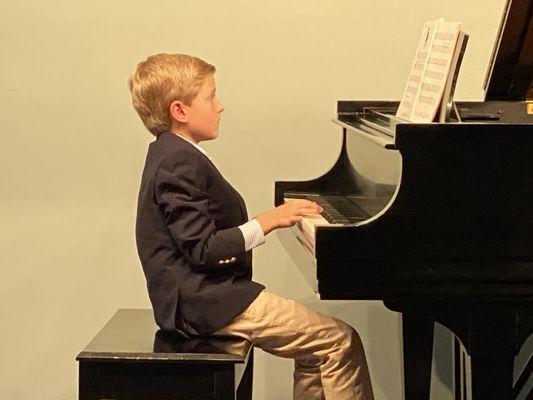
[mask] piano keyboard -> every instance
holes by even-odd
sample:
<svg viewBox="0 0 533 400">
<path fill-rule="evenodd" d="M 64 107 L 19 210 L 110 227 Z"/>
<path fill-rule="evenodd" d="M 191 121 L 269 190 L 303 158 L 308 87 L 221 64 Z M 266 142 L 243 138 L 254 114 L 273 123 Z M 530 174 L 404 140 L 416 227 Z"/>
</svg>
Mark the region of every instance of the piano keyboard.
<svg viewBox="0 0 533 400">
<path fill-rule="evenodd" d="M 351 224 L 368 219 L 369 215 L 364 212 L 361 208 L 344 196 L 338 195 L 325 195 L 321 196 L 317 195 L 318 196 L 308 196 L 307 199 L 315 202 L 321 206 L 324 210 L 322 214 L 323 216 L 328 222 L 338 224 Z"/>
<path fill-rule="evenodd" d="M 308 246 L 304 246 L 314 254 L 315 235 L 317 226 L 337 226 L 345 224 L 353 224 L 367 219 L 371 217 L 347 197 L 340 195 L 296 194 L 291 193 L 285 197 L 285 201 L 289 201 L 298 198 L 313 201 L 320 205 L 324 210 L 321 215 L 315 215 L 304 217 L 301 222 L 297 224 L 297 228 L 303 236 L 300 240 L 304 239 L 311 245 L 312 249 Z"/>
</svg>

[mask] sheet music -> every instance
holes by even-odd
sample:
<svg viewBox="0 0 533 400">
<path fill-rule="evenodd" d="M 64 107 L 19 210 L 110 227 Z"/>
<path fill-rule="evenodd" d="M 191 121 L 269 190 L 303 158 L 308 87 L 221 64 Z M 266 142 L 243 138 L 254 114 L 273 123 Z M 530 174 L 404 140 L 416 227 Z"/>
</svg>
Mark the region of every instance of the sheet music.
<svg viewBox="0 0 533 400">
<path fill-rule="evenodd" d="M 418 46 L 416 55 L 412 65 L 406 88 L 396 115 L 401 118 L 414 122 L 432 122 L 439 107 L 455 50 L 457 40 L 460 30 L 461 22 L 448 22 L 443 19 L 426 22 Z"/>
<path fill-rule="evenodd" d="M 435 37 L 436 27 L 438 20 L 434 21 L 430 21 L 425 23 L 413 63 L 412 64 L 406 87 L 396 115 L 397 116 L 406 120 L 410 120 L 416 102 L 419 95 L 423 75 L 427 66 L 427 62 L 429 58 L 429 54 L 433 41 Z"/>
</svg>

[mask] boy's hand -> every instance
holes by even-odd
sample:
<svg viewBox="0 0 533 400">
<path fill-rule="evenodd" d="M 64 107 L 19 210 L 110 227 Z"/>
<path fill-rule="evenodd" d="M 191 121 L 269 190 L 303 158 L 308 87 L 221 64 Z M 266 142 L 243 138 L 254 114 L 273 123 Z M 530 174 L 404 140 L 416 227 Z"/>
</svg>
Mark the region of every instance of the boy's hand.
<svg viewBox="0 0 533 400">
<path fill-rule="evenodd" d="M 260 215 L 255 218 L 261 226 L 265 235 L 276 229 L 288 227 L 292 226 L 301 221 L 304 216 L 319 214 L 324 210 L 319 205 L 314 202 L 302 199 L 289 200 L 284 204 L 277 207 Z"/>
</svg>

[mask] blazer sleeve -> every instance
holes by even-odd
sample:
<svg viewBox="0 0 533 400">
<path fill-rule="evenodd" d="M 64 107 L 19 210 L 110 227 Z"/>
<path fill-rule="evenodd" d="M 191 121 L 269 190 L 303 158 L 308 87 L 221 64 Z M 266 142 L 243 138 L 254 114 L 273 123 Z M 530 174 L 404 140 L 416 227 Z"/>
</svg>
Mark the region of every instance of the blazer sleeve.
<svg viewBox="0 0 533 400">
<path fill-rule="evenodd" d="M 207 186 L 205 173 L 201 173 L 201 164 L 196 154 L 181 153 L 179 159 L 163 160 L 159 167 L 155 179 L 155 190 L 156 202 L 163 213 L 165 222 L 174 240 L 177 247 L 193 266 L 200 267 L 204 269 L 221 268 L 230 261 L 235 262 L 237 258 L 245 252 L 245 244 L 243 234 L 237 226 L 226 229 L 217 229 L 214 221 L 209 212 L 210 199 L 205 190 Z"/>
</svg>

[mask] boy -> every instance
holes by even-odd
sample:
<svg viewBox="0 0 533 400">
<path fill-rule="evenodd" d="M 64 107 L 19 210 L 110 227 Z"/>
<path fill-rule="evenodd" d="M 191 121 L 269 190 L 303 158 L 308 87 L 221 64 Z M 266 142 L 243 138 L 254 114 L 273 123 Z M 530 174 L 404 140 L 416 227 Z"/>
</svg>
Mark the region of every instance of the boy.
<svg viewBox="0 0 533 400">
<path fill-rule="evenodd" d="M 217 97 L 214 77 L 215 67 L 195 57 L 176 54 L 157 54 L 140 63 L 128 81 L 134 106 L 146 128 L 157 138 L 149 147 L 139 193 L 136 232 L 137 245 L 157 323 L 163 330 L 184 332 L 189 335 L 230 335 L 243 337 L 268 353 L 295 359 L 294 386 L 294 399 L 374 399 L 362 344 L 355 330 L 344 322 L 315 312 L 295 302 L 264 291 L 264 286 L 252 280 L 252 249 L 264 242 L 264 236 L 275 229 L 292 226 L 304 216 L 321 212 L 321 208 L 311 201 L 295 200 L 266 212 L 248 221 L 245 204 L 238 192 L 225 180 L 198 143 L 216 138 L 221 114 L 225 109 Z"/>
</svg>

